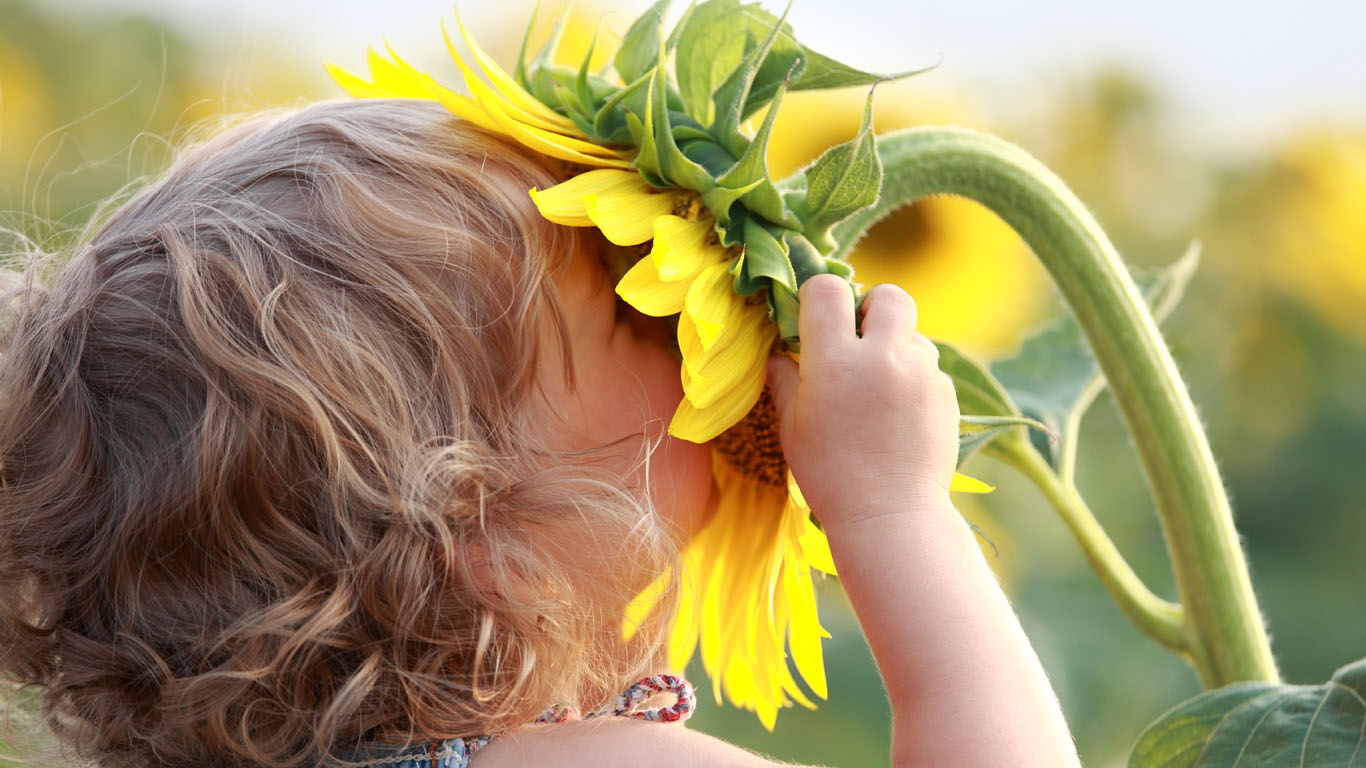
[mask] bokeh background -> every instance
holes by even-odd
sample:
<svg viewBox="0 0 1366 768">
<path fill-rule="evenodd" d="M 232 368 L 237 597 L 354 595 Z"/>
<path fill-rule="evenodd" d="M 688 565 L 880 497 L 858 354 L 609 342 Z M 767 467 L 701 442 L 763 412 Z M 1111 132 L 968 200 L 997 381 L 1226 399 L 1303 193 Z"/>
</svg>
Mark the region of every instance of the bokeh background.
<svg viewBox="0 0 1366 768">
<path fill-rule="evenodd" d="M 1052 166 L 1091 207 L 1129 261 L 1164 265 L 1199 238 L 1204 259 L 1188 297 L 1166 328 L 1225 473 L 1282 674 L 1291 682 L 1319 683 L 1366 651 L 1366 250 L 1366 3 L 1318 0 L 1282 8 L 1253 2 L 1100 4 L 1069 0 L 1015 4 L 797 0 L 790 17 L 805 44 L 867 70 L 894 71 L 939 62 L 935 71 L 878 91 L 877 129 L 949 123 L 985 128 L 1017 142 Z M 225 114 L 340 96 L 321 73 L 324 59 L 359 69 L 366 47 L 387 39 L 408 58 L 453 85 L 459 77 L 442 52 L 437 22 L 452 15 L 444 0 L 399 3 L 159 0 L 0 0 L 0 221 L 9 236 L 0 253 L 18 254 L 20 238 L 48 249 L 62 248 L 106 205 L 167 164 L 178 145 Z M 1039 496 L 1005 467 L 982 460 L 970 470 L 1001 487 L 993 496 L 960 506 L 996 545 L 992 560 L 1053 679 L 1087 766 L 1119 766 L 1144 724 L 1199 689 L 1192 671 L 1132 629 L 1099 586 L 1066 532 Z M 1047 280 L 1019 240 L 990 214 L 966 200 L 934 199 L 906 208 L 867 237 L 855 258 L 861 280 L 900 282 L 919 299 L 924 330 L 988 360 L 1009 355 L 1031 328 L 1058 310 Z M 836 583 L 828 583 L 823 598 L 831 698 L 817 712 L 785 711 L 770 735 L 749 715 L 704 702 L 693 724 L 778 758 L 848 768 L 886 764 L 889 715 L 875 669 Z M 1079 471 L 1082 492 L 1134 567 L 1160 594 L 1175 597 L 1163 544 L 1138 467 L 1111 403 L 1102 397 L 1085 421 Z M 778 122 L 771 162 L 777 175 L 788 173 L 854 132 L 864 93 L 789 96 Z M 504 63 L 513 58 L 530 2 L 467 3 L 464 19 Z M 596 25 L 620 34 L 644 5 L 579 3 L 565 53 L 580 56 Z"/>
</svg>

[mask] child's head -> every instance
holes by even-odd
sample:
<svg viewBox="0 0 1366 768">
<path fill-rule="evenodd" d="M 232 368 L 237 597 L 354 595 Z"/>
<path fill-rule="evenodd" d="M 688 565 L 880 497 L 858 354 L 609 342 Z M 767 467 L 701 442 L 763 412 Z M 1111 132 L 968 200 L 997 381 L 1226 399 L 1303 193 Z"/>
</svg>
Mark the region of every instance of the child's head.
<svg viewBox="0 0 1366 768">
<path fill-rule="evenodd" d="M 545 705 L 611 690 L 641 665 L 618 642 L 622 603 L 667 562 L 673 544 L 650 512 L 639 478 L 589 450 L 567 456 L 544 391 L 573 392 L 569 324 L 556 290 L 557 275 L 594 253 L 592 241 L 540 219 L 526 192 L 557 181 L 541 160 L 455 121 L 433 103 L 361 101 L 318 105 L 289 116 L 242 124 L 187 155 L 162 180 L 122 208 L 41 288 L 32 277 L 13 301 L 0 385 L 0 672 L 43 689 L 48 720 L 89 754 L 111 764 L 302 763 L 367 742 L 490 732 L 532 720 Z M 659 435 L 621 434 L 634 458 Z"/>
</svg>

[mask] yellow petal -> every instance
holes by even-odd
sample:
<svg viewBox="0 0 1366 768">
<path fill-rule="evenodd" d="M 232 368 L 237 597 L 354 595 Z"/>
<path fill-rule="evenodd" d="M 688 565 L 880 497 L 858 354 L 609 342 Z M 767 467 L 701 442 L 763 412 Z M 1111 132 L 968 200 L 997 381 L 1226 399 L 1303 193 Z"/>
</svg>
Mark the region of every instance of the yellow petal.
<svg viewBox="0 0 1366 768">
<path fill-rule="evenodd" d="M 653 235 L 653 222 L 655 218 L 669 214 L 674 206 L 674 195 L 665 193 L 627 192 L 604 192 L 585 194 L 583 203 L 587 216 L 602 232 L 605 237 L 614 244 L 622 246 L 638 245 L 651 239 Z"/>
<path fill-rule="evenodd" d="M 755 405 L 763 388 L 765 377 L 766 358 L 760 357 L 755 359 L 755 365 L 737 384 L 735 388 L 708 407 L 700 408 L 685 397 L 680 404 L 670 424 L 669 433 L 676 437 L 698 443 L 706 443 L 735 424 Z"/>
<path fill-rule="evenodd" d="M 707 241 L 714 227 L 710 218 L 695 221 L 672 215 L 658 217 L 654 222 L 653 246 L 649 256 L 656 268 L 661 279 L 668 281 L 690 280 L 699 274 L 703 268 L 725 260 L 726 250 L 718 245 L 709 245 Z"/>
<path fill-rule="evenodd" d="M 535 151 L 563 160 L 588 165 L 625 168 L 631 164 L 611 150 L 576 137 L 563 135 L 539 125 L 522 110 L 482 82 L 452 48 L 451 54 L 475 100 L 484 110 L 496 125 L 498 130 Z"/>
<path fill-rule="evenodd" d="M 588 217 L 584 203 L 585 194 L 606 192 L 621 193 L 629 192 L 648 193 L 653 189 L 634 171 L 610 169 L 595 169 L 575 176 L 561 183 L 543 190 L 531 189 L 530 194 L 541 215 L 552 222 L 572 226 L 593 226 L 592 220 Z"/>
<path fill-rule="evenodd" d="M 484 108 L 471 99 L 439 84 L 427 73 L 418 71 L 401 58 L 392 48 L 385 46 L 393 60 L 394 67 L 404 74 L 409 81 L 424 88 L 428 94 L 425 98 L 435 99 L 456 116 L 496 133 L 503 133 Z"/>
<path fill-rule="evenodd" d="M 385 59 L 375 49 L 368 49 L 367 58 L 374 85 L 391 96 L 401 98 L 410 98 L 431 99 L 430 93 L 413 77 L 414 71 L 410 68 Z"/>
<path fill-rule="evenodd" d="M 361 98 L 382 98 L 390 95 L 370 82 L 333 63 L 329 62 L 324 65 L 330 77 L 351 96 Z"/>
<path fill-rule="evenodd" d="M 809 570 L 804 564 L 791 563 L 784 571 L 787 596 L 792 613 L 788 639 L 795 665 L 811 690 L 822 699 L 827 697 L 827 683 L 823 662 L 821 638 L 828 635 L 819 622 L 816 603 Z M 795 546 L 789 556 L 796 558 Z"/>
<path fill-rule="evenodd" d="M 732 276 L 729 271 L 730 261 L 705 268 L 694 281 L 685 300 L 684 311 L 694 323 L 703 349 L 710 349 L 721 335 L 726 325 L 739 319 L 745 307 L 743 298 L 734 292 Z"/>
<path fill-rule="evenodd" d="M 642 258 L 623 276 L 616 286 L 616 293 L 631 306 L 644 314 L 659 317 L 663 317 L 680 312 L 689 285 L 687 281 L 668 282 L 661 280 L 653 262 L 647 258 Z"/>
<path fill-rule="evenodd" d="M 995 490 L 995 487 L 975 478 L 957 473 L 955 473 L 952 478 L 950 486 L 950 492 L 979 493 L 977 494 L 989 493 Z"/>
<path fill-rule="evenodd" d="M 777 332 L 761 310 L 756 313 L 748 313 L 744 321 L 728 326 L 727 331 L 734 331 L 734 335 L 716 345 L 710 353 L 701 352 L 699 344 L 694 343 L 690 319 L 681 315 L 679 336 L 687 377 L 684 382 L 686 398 L 697 408 L 704 409 L 738 389 L 747 390 L 756 378 L 761 389 L 765 376 L 768 353 Z"/>
<path fill-rule="evenodd" d="M 482 71 L 504 99 L 542 128 L 585 138 L 571 119 L 554 111 L 530 94 L 477 45 L 464 27 L 457 9 L 455 16 L 457 25 L 465 42 Z M 449 52 L 459 64 L 464 64 L 455 50 L 443 21 L 442 30 Z"/>
</svg>

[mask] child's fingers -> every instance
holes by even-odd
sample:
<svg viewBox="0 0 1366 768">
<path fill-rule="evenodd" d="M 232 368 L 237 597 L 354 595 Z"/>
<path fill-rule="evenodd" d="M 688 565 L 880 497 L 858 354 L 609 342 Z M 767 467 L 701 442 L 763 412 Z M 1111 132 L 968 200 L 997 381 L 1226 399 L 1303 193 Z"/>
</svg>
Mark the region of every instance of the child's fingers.
<svg viewBox="0 0 1366 768">
<path fill-rule="evenodd" d="M 799 316 L 799 330 L 804 358 L 822 358 L 844 345 L 856 340 L 854 304 L 854 298 L 847 282 L 835 275 L 822 274 L 813 276 L 803 283 L 799 292 L 800 307 Z"/>
<path fill-rule="evenodd" d="M 866 339 L 890 342 L 906 342 L 914 339 L 918 315 L 916 303 L 906 291 L 894 284 L 878 284 L 869 289 L 862 305 L 862 336 Z"/>
<path fill-rule="evenodd" d="M 767 366 L 767 384 L 772 395 L 780 429 L 780 436 L 790 429 L 794 413 L 797 389 L 800 382 L 799 363 L 786 355 L 778 354 L 770 356 Z"/>
</svg>

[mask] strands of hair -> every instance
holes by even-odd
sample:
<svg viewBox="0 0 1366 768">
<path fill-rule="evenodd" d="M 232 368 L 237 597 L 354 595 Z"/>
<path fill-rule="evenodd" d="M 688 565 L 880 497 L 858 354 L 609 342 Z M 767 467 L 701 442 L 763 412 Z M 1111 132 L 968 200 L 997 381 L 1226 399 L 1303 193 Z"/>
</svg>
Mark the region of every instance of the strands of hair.
<svg viewBox="0 0 1366 768">
<path fill-rule="evenodd" d="M 295 767 L 341 757 L 361 744 L 447 738 L 503 730 L 532 720 L 552 702 L 591 707 L 649 665 L 665 627 L 647 625 L 628 648 L 620 641 L 620 610 L 641 585 L 620 577 L 585 579 L 569 553 L 537 545 L 576 535 L 613 548 L 602 556 L 658 573 L 677 553 L 637 492 L 585 463 L 569 472 L 547 446 L 533 396 L 544 344 L 567 344 L 551 278 L 557 255 L 583 252 L 582 233 L 546 223 L 532 207 L 525 190 L 555 183 L 544 161 L 451 118 L 437 104 L 377 100 L 330 103 L 238 125 L 183 156 L 163 178 L 115 212 L 48 280 L 40 263 L 10 297 L 0 376 L 0 595 L 0 672 L 20 685 L 41 688 L 47 723 L 83 757 L 111 766 L 256 764 Z"/>
</svg>

